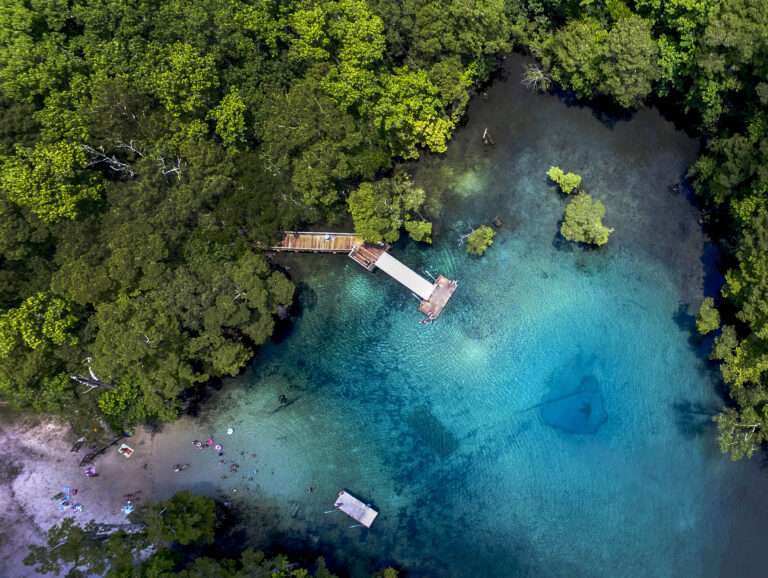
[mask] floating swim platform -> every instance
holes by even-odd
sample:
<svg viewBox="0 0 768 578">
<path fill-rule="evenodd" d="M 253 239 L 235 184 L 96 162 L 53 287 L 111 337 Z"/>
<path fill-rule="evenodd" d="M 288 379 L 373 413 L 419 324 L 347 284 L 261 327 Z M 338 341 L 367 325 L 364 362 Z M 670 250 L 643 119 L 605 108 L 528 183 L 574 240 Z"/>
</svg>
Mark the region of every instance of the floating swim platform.
<svg viewBox="0 0 768 578">
<path fill-rule="evenodd" d="M 367 528 L 369 529 L 378 515 L 377 511 L 357 498 L 342 489 L 338 495 L 334 505 L 336 509 L 340 510 Z"/>
</svg>

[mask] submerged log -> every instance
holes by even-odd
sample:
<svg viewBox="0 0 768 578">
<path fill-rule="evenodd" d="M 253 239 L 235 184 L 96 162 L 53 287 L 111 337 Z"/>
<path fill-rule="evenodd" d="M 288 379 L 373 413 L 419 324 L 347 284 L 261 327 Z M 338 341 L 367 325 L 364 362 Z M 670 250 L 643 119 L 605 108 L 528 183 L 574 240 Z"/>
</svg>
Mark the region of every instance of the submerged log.
<svg viewBox="0 0 768 578">
<path fill-rule="evenodd" d="M 95 458 L 105 452 L 108 448 L 113 446 L 128 436 L 121 434 L 113 439 L 113 440 L 104 446 L 86 455 L 80 462 L 79 467 L 83 467 L 93 462 Z"/>
</svg>

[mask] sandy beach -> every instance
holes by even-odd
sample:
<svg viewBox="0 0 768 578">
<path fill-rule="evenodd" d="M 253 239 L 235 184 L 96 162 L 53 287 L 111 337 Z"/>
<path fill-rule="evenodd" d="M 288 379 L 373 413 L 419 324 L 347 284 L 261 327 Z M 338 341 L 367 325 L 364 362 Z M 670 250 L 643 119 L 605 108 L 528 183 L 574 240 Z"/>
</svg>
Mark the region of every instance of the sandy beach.
<svg viewBox="0 0 768 578">
<path fill-rule="evenodd" d="M 48 529 L 70 515 L 83 523 L 93 520 L 104 523 L 126 523 L 126 517 L 121 511 L 125 493 L 139 493 L 139 500 L 151 499 L 153 492 L 153 479 L 151 465 L 145 460 L 152 453 L 147 451 L 152 437 L 142 433 L 128 442 L 137 446 L 136 454 L 130 459 L 123 458 L 113 447 L 95 460 L 98 477 L 87 478 L 78 464 L 89 450 L 86 446 L 78 452 L 70 451 L 75 438 L 67 425 L 50 420 L 13 418 L 4 413 L 0 418 L 0 576 L 19 578 L 39 575 L 22 564 L 28 545 L 42 542 Z M 59 510 L 59 501 L 52 498 L 66 487 L 78 490 L 71 502 L 83 504 L 83 511 L 78 513 L 70 509 L 63 511 Z"/>
<path fill-rule="evenodd" d="M 76 438 L 68 425 L 50 418 L 19 417 L 3 409 L 0 413 L 0 578 L 21 578 L 39 575 L 21 563 L 28 551 L 28 545 L 42 542 L 48 529 L 70 515 L 83 524 L 93 520 L 100 523 L 121 524 L 128 522 L 122 510 L 126 495 L 133 494 L 136 507 L 147 501 L 167 499 L 181 489 L 220 498 L 246 495 L 245 478 L 253 474 L 251 470 L 231 472 L 232 465 L 253 462 L 254 458 L 228 451 L 220 456 L 211 448 L 199 450 L 190 442 L 196 437 L 204 442 L 211 435 L 232 449 L 233 437 L 227 436 L 226 431 L 208 432 L 195 417 L 184 416 L 163 428 L 162 434 L 139 428 L 134 435 L 124 440 L 135 451 L 129 459 L 118 453 L 119 442 L 94 459 L 97 477 L 87 478 L 79 462 L 93 449 L 86 445 L 76 452 L 71 451 Z M 70 508 L 62 511 L 55 496 L 66 488 L 78 490 L 71 501 L 82 505 L 82 512 L 75 512 Z M 173 469 L 176 463 L 190 464 L 190 470 L 177 473 Z"/>
</svg>

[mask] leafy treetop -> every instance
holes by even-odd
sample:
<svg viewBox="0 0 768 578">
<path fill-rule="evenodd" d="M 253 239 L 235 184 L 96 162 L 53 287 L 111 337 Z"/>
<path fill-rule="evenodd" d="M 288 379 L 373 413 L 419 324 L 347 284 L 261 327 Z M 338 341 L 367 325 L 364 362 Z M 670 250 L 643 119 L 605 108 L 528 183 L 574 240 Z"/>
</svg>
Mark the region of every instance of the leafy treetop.
<svg viewBox="0 0 768 578">
<path fill-rule="evenodd" d="M 714 304 L 714 299 L 711 297 L 707 297 L 702 302 L 699 308 L 696 320 L 696 326 L 699 334 L 704 335 L 717 330 L 720 325 L 720 315 Z"/>
<path fill-rule="evenodd" d="M 576 190 L 580 187 L 583 178 L 579 175 L 571 172 L 565 173 L 560 167 L 552 166 L 547 170 L 547 176 L 560 187 L 561 191 L 566 194 L 569 194 Z"/>
<path fill-rule="evenodd" d="M 482 256 L 492 244 L 495 236 L 495 231 L 490 227 L 486 225 L 481 225 L 475 229 L 467 236 L 466 243 L 466 251 L 471 255 Z"/>
<path fill-rule="evenodd" d="M 565 215 L 560 231 L 565 239 L 578 242 L 598 245 L 598 246 L 606 244 L 613 229 L 607 227 L 602 223 L 602 219 L 605 214 L 605 208 L 602 202 L 593 200 L 589 194 L 581 192 L 570 200 L 565 209 Z"/>
</svg>

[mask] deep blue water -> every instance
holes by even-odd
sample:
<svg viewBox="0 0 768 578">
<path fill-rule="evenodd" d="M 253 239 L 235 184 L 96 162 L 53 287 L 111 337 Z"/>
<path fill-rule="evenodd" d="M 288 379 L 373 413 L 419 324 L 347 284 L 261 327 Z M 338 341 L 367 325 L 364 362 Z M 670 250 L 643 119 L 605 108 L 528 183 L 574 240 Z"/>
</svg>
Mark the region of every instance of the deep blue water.
<svg viewBox="0 0 768 578">
<path fill-rule="evenodd" d="M 251 540 L 293 540 L 328 552 L 357 576 L 390 562 L 407 568 L 410 576 L 759 576 L 766 557 L 755 547 L 765 526 L 764 475 L 755 464 L 732 465 L 718 453 L 711 418 L 720 405 L 717 376 L 691 332 L 691 313 L 719 281 L 712 255 L 684 188 L 678 188 L 698 146 L 652 110 L 642 110 L 626 121 L 604 122 L 586 108 L 568 106 L 556 97 L 531 94 L 518 85 L 521 61 L 515 56 L 507 66 L 509 77 L 476 99 L 447 156 L 424 159 L 412 168 L 417 181 L 441 201 L 431 208 L 439 217 L 432 248 L 403 242 L 392 253 L 417 270 L 457 278 L 460 287 L 439 321 L 429 326 L 420 325 L 416 299 L 382 273 L 370 274 L 342 256 L 297 256 L 284 261 L 300 284 L 301 314 L 288 338 L 265 349 L 251 370 L 226 388 L 203 419 L 213 433 L 234 426 L 227 453 L 243 452 L 239 474 L 225 477 L 214 468 L 196 473 L 197 488 L 221 490 L 252 509 Z M 565 200 L 544 176 L 551 163 L 584 175 L 584 187 L 607 205 L 606 223 L 616 229 L 607 247 L 595 251 L 561 242 L 557 234 Z M 382 513 L 371 531 L 358 528 L 340 513 L 327 513 L 341 487 L 373 503 Z M 457 243 L 462 232 L 498 216 L 504 223 L 486 256 L 471 259 Z M 488 126 L 497 146 L 483 147 L 480 136 Z M 278 395 L 287 395 L 290 404 L 280 408 Z"/>
</svg>

